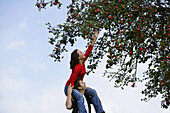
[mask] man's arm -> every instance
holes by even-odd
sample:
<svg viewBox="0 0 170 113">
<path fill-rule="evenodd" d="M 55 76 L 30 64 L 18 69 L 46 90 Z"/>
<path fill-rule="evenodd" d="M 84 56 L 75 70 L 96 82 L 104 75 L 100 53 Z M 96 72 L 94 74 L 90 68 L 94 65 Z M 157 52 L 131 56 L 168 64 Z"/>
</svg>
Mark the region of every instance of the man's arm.
<svg viewBox="0 0 170 113">
<path fill-rule="evenodd" d="M 72 95 L 71 97 L 72 92 L 73 88 L 72 90 L 73 87 L 71 87 L 71 83 L 68 88 L 67 95 L 66 104 L 66 108 L 70 110 L 71 110 L 72 106 L 72 99 L 71 101 Z"/>
</svg>

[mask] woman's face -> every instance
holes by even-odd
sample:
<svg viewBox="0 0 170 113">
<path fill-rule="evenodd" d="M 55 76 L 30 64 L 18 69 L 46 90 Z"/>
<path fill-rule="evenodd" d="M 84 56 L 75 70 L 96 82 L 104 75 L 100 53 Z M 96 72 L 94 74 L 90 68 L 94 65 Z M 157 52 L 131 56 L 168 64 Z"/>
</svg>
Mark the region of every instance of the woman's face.
<svg viewBox="0 0 170 113">
<path fill-rule="evenodd" d="M 79 55 L 78 59 L 84 59 L 85 58 L 84 53 L 79 50 L 77 50 L 77 52 Z"/>
</svg>

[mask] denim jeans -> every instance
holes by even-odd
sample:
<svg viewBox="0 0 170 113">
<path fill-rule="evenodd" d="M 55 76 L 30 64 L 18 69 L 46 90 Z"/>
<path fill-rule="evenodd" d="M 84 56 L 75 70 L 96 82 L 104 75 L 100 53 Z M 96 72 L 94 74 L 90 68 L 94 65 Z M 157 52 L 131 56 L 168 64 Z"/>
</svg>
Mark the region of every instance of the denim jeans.
<svg viewBox="0 0 170 113">
<path fill-rule="evenodd" d="M 72 93 L 72 97 L 77 100 L 77 105 L 79 113 L 87 113 L 86 109 L 85 108 L 83 95 L 77 90 L 75 89 L 73 89 Z M 68 86 L 65 86 L 64 90 L 66 97 L 67 95 Z M 74 102 L 72 100 L 72 106 L 74 106 Z"/>
<path fill-rule="evenodd" d="M 91 98 L 91 101 L 95 109 L 96 113 L 101 113 L 105 111 L 103 109 L 101 103 L 98 97 L 97 93 L 94 89 L 90 88 L 88 88 L 85 90 L 85 94 L 83 95 L 88 96 L 92 97 Z M 84 100 L 83 96 L 78 90 L 74 89 L 73 90 L 72 94 L 73 98 L 75 98 L 77 100 L 77 104 L 79 113 L 87 113 L 87 112 L 84 105 Z M 64 90 L 66 97 L 67 95 L 68 85 L 67 87 L 66 85 Z M 73 101 L 72 103 L 74 104 Z"/>
<path fill-rule="evenodd" d="M 105 111 L 103 109 L 101 103 L 98 97 L 96 90 L 95 90 L 91 88 L 87 88 L 85 91 L 85 95 L 84 93 L 85 96 L 90 96 L 91 97 L 91 101 L 95 109 L 96 113 L 101 113 Z"/>
</svg>

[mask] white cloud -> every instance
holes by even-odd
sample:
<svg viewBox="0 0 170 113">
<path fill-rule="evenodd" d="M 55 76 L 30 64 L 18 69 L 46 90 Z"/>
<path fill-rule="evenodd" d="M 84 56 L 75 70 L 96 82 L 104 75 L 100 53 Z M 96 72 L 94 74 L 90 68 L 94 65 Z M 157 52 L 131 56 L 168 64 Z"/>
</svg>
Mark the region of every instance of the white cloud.
<svg viewBox="0 0 170 113">
<path fill-rule="evenodd" d="M 16 42 L 12 42 L 9 44 L 8 44 L 6 48 L 7 50 L 16 49 L 20 47 L 22 47 L 26 44 L 25 43 L 24 41 L 20 41 Z"/>
<path fill-rule="evenodd" d="M 23 17 L 25 18 L 21 21 L 20 22 L 18 27 L 21 29 L 23 29 L 27 27 L 27 17 Z"/>
</svg>

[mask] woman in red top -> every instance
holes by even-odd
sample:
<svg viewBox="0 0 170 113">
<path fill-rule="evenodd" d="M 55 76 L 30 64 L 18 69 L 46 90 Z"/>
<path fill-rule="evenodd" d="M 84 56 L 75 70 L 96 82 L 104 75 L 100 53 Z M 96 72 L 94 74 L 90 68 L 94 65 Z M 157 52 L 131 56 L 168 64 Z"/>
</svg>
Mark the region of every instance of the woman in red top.
<svg viewBox="0 0 170 113">
<path fill-rule="evenodd" d="M 66 83 L 66 85 L 64 91 L 67 97 L 67 95 L 68 85 L 69 87 L 70 83 L 72 88 L 74 85 L 75 80 L 78 78 L 79 78 L 83 81 L 84 76 L 86 72 L 85 66 L 85 62 L 90 54 L 93 48 L 95 42 L 98 36 L 99 32 L 100 31 L 95 31 L 94 36 L 94 38 L 91 43 L 88 47 L 88 49 L 87 49 L 85 54 L 79 50 L 77 49 L 72 52 L 71 55 L 70 67 L 72 70 L 72 71 L 71 75 L 69 79 Z M 73 100 L 74 98 L 77 102 L 77 105 L 79 113 L 87 113 L 87 112 L 84 105 L 84 100 L 83 96 L 78 90 L 74 89 L 73 88 L 72 94 Z M 89 96 L 91 92 L 92 93 L 94 94 L 95 90 L 94 90 L 90 88 L 88 88 Z M 67 109 L 71 109 L 72 108 L 67 106 L 66 105 Z"/>
</svg>

